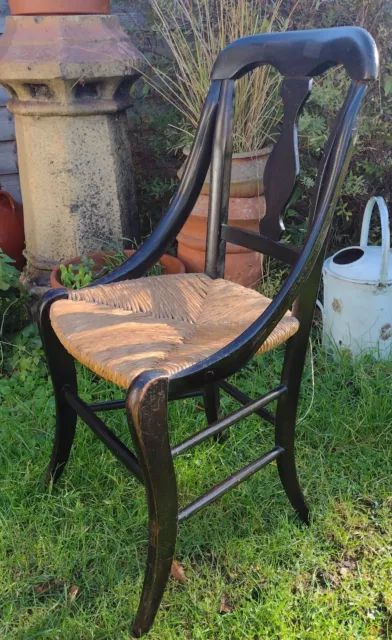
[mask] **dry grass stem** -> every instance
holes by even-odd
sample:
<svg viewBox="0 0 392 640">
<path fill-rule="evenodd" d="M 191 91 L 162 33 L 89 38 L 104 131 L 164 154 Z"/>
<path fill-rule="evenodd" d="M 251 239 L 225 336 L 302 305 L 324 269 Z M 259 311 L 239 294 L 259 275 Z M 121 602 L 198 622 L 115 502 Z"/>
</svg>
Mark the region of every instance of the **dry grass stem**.
<svg viewBox="0 0 392 640">
<path fill-rule="evenodd" d="M 167 71 L 149 61 L 150 73 L 145 76 L 150 85 L 183 115 L 183 122 L 178 129 L 192 136 L 198 122 L 203 104 L 209 88 L 211 71 L 218 54 L 227 44 L 243 36 L 288 29 L 295 6 L 287 18 L 281 16 L 281 0 L 273 3 L 257 0 L 149 0 L 157 19 L 157 32 L 166 43 L 173 59 L 173 70 Z M 238 81 L 236 88 L 236 121 L 234 133 L 234 152 L 259 150 L 272 141 L 281 115 L 281 102 L 279 94 L 280 76 L 272 67 L 262 67 Z"/>
</svg>

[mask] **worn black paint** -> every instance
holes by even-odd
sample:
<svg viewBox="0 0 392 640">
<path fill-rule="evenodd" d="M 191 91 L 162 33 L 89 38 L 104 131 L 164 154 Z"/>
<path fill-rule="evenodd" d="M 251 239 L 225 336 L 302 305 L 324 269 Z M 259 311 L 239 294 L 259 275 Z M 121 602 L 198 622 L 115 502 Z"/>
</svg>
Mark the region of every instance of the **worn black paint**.
<svg viewBox="0 0 392 640">
<path fill-rule="evenodd" d="M 84 422 L 116 457 L 139 481 L 143 483 L 143 479 L 140 467 L 137 458 L 111 430 L 98 418 L 90 407 L 85 403 L 67 386 L 63 387 L 64 396 L 70 406 Z"/>
<path fill-rule="evenodd" d="M 294 267 L 300 253 L 300 249 L 294 246 L 284 242 L 273 240 L 256 232 L 227 225 L 223 225 L 222 230 L 222 235 L 226 241 L 267 255 L 287 264 Z"/>
<path fill-rule="evenodd" d="M 230 490 L 236 487 L 245 480 L 250 477 L 259 470 L 282 455 L 284 451 L 281 447 L 276 446 L 269 453 L 265 454 L 242 469 L 236 472 L 190 504 L 179 511 L 179 521 L 181 522 L 210 504 L 226 493 Z"/>
<path fill-rule="evenodd" d="M 179 444 L 172 448 L 172 456 L 175 457 L 194 447 L 210 437 L 218 434 L 247 417 L 258 412 L 261 408 L 274 401 L 287 392 L 287 387 L 280 386 L 257 399 L 249 402 L 241 408 L 219 420 L 216 413 L 214 422 L 208 420 L 209 425 L 205 428 Z"/>
<path fill-rule="evenodd" d="M 222 389 L 229 395 L 239 402 L 244 405 L 252 402 L 252 399 L 243 392 L 230 383 L 227 380 L 223 380 L 218 383 L 220 388 Z M 255 412 L 255 414 L 275 427 L 275 417 L 269 411 L 264 408 L 258 408 Z"/>
</svg>

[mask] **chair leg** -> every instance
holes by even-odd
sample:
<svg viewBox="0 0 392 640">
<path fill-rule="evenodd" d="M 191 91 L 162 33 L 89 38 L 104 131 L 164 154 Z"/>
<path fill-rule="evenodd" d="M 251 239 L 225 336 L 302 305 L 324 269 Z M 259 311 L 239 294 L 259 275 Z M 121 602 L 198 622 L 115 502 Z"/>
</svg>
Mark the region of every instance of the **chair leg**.
<svg viewBox="0 0 392 640">
<path fill-rule="evenodd" d="M 204 405 L 207 421 L 209 425 L 215 422 L 219 419 L 220 403 L 220 391 L 218 385 L 212 383 L 205 386 L 203 393 L 203 399 Z M 224 433 L 219 433 L 213 436 L 214 440 L 220 443 L 226 442 L 228 438 L 228 432 L 222 432 Z"/>
<path fill-rule="evenodd" d="M 279 398 L 276 413 L 275 444 L 284 448 L 285 452 L 277 459 L 279 475 L 288 498 L 293 507 L 303 522 L 309 525 L 309 510 L 304 498 L 299 482 L 296 468 L 295 455 L 295 434 L 297 410 L 303 372 L 319 284 L 325 250 L 325 246 L 320 254 L 315 267 L 294 306 L 293 313 L 298 318 L 300 325 L 299 331 L 291 338 L 287 344 L 281 380 L 281 384 L 287 386 L 288 392 Z"/>
<path fill-rule="evenodd" d="M 49 306 L 43 312 L 40 319 L 40 332 L 53 385 L 56 405 L 56 426 L 54 443 L 51 458 L 47 471 L 46 480 L 55 483 L 59 480 L 66 466 L 74 440 L 77 419 L 77 415 L 67 402 L 62 391 L 65 386 L 70 386 L 77 394 L 77 378 L 75 369 L 74 360 L 59 341 L 51 325 L 49 315 Z"/>
<path fill-rule="evenodd" d="M 127 400 L 127 413 L 131 434 L 142 471 L 146 490 L 149 514 L 149 540 L 147 564 L 142 594 L 133 626 L 133 633 L 137 638 L 148 632 L 153 623 L 169 578 L 174 554 L 177 535 L 178 515 L 177 485 L 169 441 L 167 416 L 168 394 L 168 380 L 164 377 L 157 377 L 157 372 L 140 376 L 130 388 Z"/>
<path fill-rule="evenodd" d="M 296 366 L 291 368 L 286 379 L 285 383 L 288 388 L 288 392 L 279 398 L 276 415 L 275 438 L 275 444 L 284 448 L 284 452 L 277 460 L 277 464 L 280 478 L 288 499 L 299 516 L 304 523 L 309 524 L 309 511 L 302 492 L 299 482 L 296 468 L 295 455 L 295 435 L 297 408 L 300 388 L 301 376 L 302 372 L 298 372 L 300 365 L 297 360 Z"/>
</svg>

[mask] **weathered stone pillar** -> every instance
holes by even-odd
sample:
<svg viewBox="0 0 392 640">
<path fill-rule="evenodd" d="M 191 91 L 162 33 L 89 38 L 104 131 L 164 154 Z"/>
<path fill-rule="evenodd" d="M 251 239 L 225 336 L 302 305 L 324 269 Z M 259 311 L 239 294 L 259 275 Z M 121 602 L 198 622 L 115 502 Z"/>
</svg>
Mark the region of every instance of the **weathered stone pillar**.
<svg viewBox="0 0 392 640">
<path fill-rule="evenodd" d="M 81 16 L 7 17 L 5 33 L 0 40 L 0 80 L 12 97 L 8 107 L 15 115 L 18 156 L 25 217 L 26 243 L 30 274 L 47 272 L 61 260 L 107 247 L 107 243 L 122 244 L 122 238 L 134 238 L 140 232 L 136 215 L 131 155 L 125 110 L 131 104 L 130 88 L 140 74 L 144 59 L 121 28 L 116 16 Z"/>
</svg>

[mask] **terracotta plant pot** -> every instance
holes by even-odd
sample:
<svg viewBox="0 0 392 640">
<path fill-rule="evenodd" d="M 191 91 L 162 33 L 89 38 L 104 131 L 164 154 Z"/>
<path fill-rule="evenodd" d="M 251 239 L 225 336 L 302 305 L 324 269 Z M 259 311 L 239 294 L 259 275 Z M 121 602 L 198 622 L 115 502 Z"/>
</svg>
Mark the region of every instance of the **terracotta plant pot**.
<svg viewBox="0 0 392 640">
<path fill-rule="evenodd" d="M 185 265 L 177 258 L 165 253 L 159 261 L 159 262 L 163 268 L 163 272 L 165 275 L 185 273 Z M 87 254 L 87 258 L 94 261 L 95 265 L 92 270 L 94 274 L 98 274 L 106 264 L 106 257 L 114 255 L 116 251 L 104 251 L 102 252 Z M 52 288 L 65 288 L 61 281 L 61 276 L 60 265 L 51 272 L 50 279 L 50 284 Z M 79 256 L 63 262 L 65 266 L 73 265 L 78 266 L 82 260 L 82 256 Z M 135 250 L 123 250 L 127 258 L 134 254 Z"/>
<path fill-rule="evenodd" d="M 26 262 L 25 258 L 22 253 L 25 247 L 25 239 L 23 217 L 23 211 L 22 206 L 15 201 L 10 194 L 4 191 L 0 191 L 0 247 L 4 253 L 14 260 L 16 269 L 22 270 Z"/>
<path fill-rule="evenodd" d="M 263 180 L 264 170 L 273 147 L 267 147 L 257 152 L 233 154 L 229 209 L 229 219 L 230 225 L 240 227 L 258 233 L 260 220 L 265 216 L 265 204 Z M 204 272 L 207 227 L 210 178 L 208 173 L 200 195 L 192 212 L 177 238 L 178 242 L 178 257 L 184 264 L 188 272 Z M 225 278 L 250 288 L 257 288 L 261 280 L 263 255 L 227 242 L 226 251 Z M 189 149 L 184 149 L 185 156 L 189 154 Z M 180 178 L 183 172 L 184 167 L 179 172 Z"/>
<path fill-rule="evenodd" d="M 58 15 L 110 14 L 110 0 L 9 0 L 10 11 L 12 15 Z"/>
</svg>

